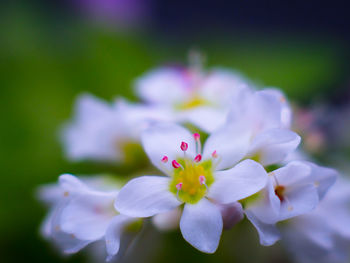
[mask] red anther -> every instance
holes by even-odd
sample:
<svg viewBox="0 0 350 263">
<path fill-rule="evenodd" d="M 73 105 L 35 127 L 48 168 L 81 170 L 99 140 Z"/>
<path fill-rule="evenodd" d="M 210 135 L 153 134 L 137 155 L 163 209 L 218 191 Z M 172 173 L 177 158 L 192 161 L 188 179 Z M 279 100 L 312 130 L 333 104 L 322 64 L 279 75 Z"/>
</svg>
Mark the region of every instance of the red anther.
<svg viewBox="0 0 350 263">
<path fill-rule="evenodd" d="M 195 162 L 200 162 L 202 158 L 201 154 L 198 154 L 194 159 Z"/>
<path fill-rule="evenodd" d="M 200 177 L 199 175 L 199 180 L 201 185 L 205 184 L 206 179 L 205 176 L 201 175 Z"/>
<path fill-rule="evenodd" d="M 180 147 L 182 151 L 187 151 L 188 147 L 188 144 L 186 142 L 182 142 Z"/>
<path fill-rule="evenodd" d="M 200 138 L 200 134 L 198 133 L 194 133 L 193 135 L 195 140 L 198 141 Z"/>
<path fill-rule="evenodd" d="M 214 152 L 213 151 L 212 156 L 213 158 L 217 158 L 218 156 L 217 152 L 216 151 L 215 149 Z"/>
<path fill-rule="evenodd" d="M 182 183 L 181 182 L 177 184 L 176 187 L 177 190 L 181 190 L 182 188 Z"/>
<path fill-rule="evenodd" d="M 172 166 L 175 168 L 179 168 L 182 166 L 175 160 L 172 161 Z"/>
<path fill-rule="evenodd" d="M 169 157 L 165 156 L 160 160 L 164 163 L 167 163 L 168 162 L 168 158 Z"/>
</svg>

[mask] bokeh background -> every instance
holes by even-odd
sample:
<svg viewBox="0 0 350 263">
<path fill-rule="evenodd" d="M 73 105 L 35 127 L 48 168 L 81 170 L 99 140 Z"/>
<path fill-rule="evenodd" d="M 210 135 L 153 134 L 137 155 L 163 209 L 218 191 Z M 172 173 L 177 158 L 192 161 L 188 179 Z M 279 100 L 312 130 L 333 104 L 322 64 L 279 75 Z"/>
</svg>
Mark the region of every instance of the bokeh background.
<svg viewBox="0 0 350 263">
<path fill-rule="evenodd" d="M 305 146 L 324 164 L 336 165 L 346 172 L 350 151 L 350 109 L 350 27 L 349 10 L 345 1 L 294 1 L 288 5 L 286 1 L 217 1 L 103 0 L 56 0 L 4 1 L 0 5 L 0 90 L 1 106 L 0 153 L 1 167 L 0 180 L 0 262 L 85 262 L 91 259 L 86 253 L 64 258 L 39 236 L 39 226 L 47 210 L 35 199 L 36 186 L 46 183 L 56 181 L 59 174 L 66 172 L 77 174 L 111 173 L 126 174 L 132 171 L 133 167 L 117 167 L 87 163 L 70 163 L 64 157 L 58 138 L 59 127 L 71 116 L 74 99 L 82 92 L 90 92 L 109 101 L 120 95 L 135 100 L 131 87 L 135 78 L 153 67 L 169 63 L 186 63 L 189 49 L 198 49 L 207 57 L 206 66 L 218 65 L 237 69 L 260 85 L 280 87 L 298 107 L 299 120 L 296 127 L 307 137 Z M 225 234 L 219 249 L 215 255 L 201 254 L 184 242 L 178 232 L 163 234 L 149 228 L 145 231 L 136 245 L 137 255 L 125 259 L 130 262 L 289 262 L 280 245 L 269 248 L 260 247 L 254 228 L 243 222 L 239 226 Z"/>
</svg>

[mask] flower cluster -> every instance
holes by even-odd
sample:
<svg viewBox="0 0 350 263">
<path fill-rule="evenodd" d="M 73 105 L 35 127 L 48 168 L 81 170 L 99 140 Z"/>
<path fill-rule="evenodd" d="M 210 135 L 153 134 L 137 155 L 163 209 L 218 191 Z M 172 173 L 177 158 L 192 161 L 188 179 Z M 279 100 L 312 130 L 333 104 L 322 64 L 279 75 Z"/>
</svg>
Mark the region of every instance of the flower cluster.
<svg viewBox="0 0 350 263">
<path fill-rule="evenodd" d="M 42 227 L 43 235 L 52 240 L 66 253 L 74 253 L 91 243 L 104 239 L 108 261 L 118 253 L 123 235 L 135 235 L 141 228 L 141 221 L 150 217 L 155 226 L 162 230 L 179 227 L 183 238 L 195 248 L 206 253 L 213 253 L 217 250 L 223 230 L 233 227 L 246 216 L 256 229 L 262 245 L 272 245 L 282 237 L 287 247 L 299 260 L 309 262 L 319 250 L 330 259 L 337 258 L 350 242 L 350 211 L 345 210 L 350 197 L 346 190 L 339 191 L 334 185 L 337 175 L 335 170 L 319 166 L 301 157 L 297 149 L 301 139 L 292 129 L 292 111 L 285 96 L 278 89 L 270 88 L 260 89 L 236 72 L 218 68 L 207 71 L 195 64 L 187 68 L 175 67 L 158 68 L 137 79 L 134 87 L 142 102 L 137 104 L 120 99 L 110 104 L 85 93 L 77 99 L 74 119 L 66 124 L 62 133 L 62 139 L 67 157 L 73 161 L 84 160 L 122 163 L 129 162 L 137 168 L 140 159 L 131 157 L 143 151 L 157 170 L 149 174 L 141 171 L 124 185 L 117 184 L 116 180 L 103 177 L 77 177 L 68 174 L 60 175 L 58 184 L 43 186 L 39 191 L 41 199 L 50 205 L 50 212 Z M 310 248 L 305 254 L 304 243 Z M 347 183 L 336 182 L 343 188 Z"/>
</svg>

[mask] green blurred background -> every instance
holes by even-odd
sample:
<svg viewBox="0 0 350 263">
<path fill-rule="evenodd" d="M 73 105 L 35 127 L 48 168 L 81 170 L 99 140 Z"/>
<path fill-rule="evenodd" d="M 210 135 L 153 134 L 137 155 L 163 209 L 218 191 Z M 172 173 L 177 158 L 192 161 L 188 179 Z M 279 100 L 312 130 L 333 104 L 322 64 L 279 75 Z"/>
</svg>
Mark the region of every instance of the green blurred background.
<svg viewBox="0 0 350 263">
<path fill-rule="evenodd" d="M 192 34 L 164 34 L 162 30 L 136 28 L 118 29 L 110 25 L 106 26 L 78 17 L 73 13 L 57 10 L 38 1 L 34 4 L 21 2 L 4 4 L 0 11 L 0 88 L 2 116 L 0 152 L 1 156 L 0 211 L 0 262 L 77 262 L 89 260 L 84 253 L 68 258 L 63 258 L 45 241 L 40 238 L 38 228 L 47 210 L 35 198 L 36 186 L 46 183 L 56 181 L 59 174 L 66 172 L 77 174 L 92 174 L 102 172 L 128 173 L 132 168 L 123 169 L 88 163 L 71 164 L 65 159 L 57 136 L 60 126 L 71 116 L 74 99 L 82 92 L 90 92 L 99 97 L 111 100 L 119 95 L 135 100 L 131 87 L 134 79 L 145 71 L 168 62 L 186 63 L 188 50 L 196 47 L 207 56 L 207 66 L 216 65 L 235 68 L 259 84 L 279 87 L 284 90 L 289 98 L 307 106 L 316 101 L 336 98 L 349 84 L 349 50 L 347 41 L 331 34 L 309 34 L 305 32 L 279 30 L 275 31 L 246 30 L 237 27 L 228 32 L 211 28 L 204 32 L 196 32 Z M 243 221 L 240 226 L 225 234 L 221 246 L 215 255 L 201 254 L 185 243 L 179 233 L 161 234 L 148 227 L 136 246 L 143 262 L 227 262 L 286 262 L 278 245 L 271 248 L 260 247 L 255 230 Z M 147 242 L 151 238 L 155 242 Z"/>
</svg>

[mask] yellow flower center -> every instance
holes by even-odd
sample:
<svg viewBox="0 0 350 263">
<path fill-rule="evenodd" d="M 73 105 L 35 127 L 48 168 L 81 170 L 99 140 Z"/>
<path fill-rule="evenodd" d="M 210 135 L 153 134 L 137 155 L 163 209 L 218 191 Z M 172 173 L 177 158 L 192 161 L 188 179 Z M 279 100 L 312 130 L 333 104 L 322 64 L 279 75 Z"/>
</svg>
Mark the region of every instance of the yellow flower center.
<svg viewBox="0 0 350 263">
<path fill-rule="evenodd" d="M 192 204 L 196 203 L 203 198 L 206 194 L 210 185 L 214 182 L 214 178 L 212 170 L 212 160 L 209 160 L 201 162 L 197 162 L 186 158 L 187 159 L 179 159 L 178 162 L 181 166 L 181 167 L 174 169 L 173 177 L 170 183 L 169 187 L 171 192 L 175 194 L 177 198 L 186 203 L 190 203 Z"/>
<path fill-rule="evenodd" d="M 202 98 L 199 96 L 195 95 L 190 99 L 186 101 L 183 103 L 179 104 L 175 106 L 177 110 L 186 110 L 195 108 L 200 106 L 209 105 L 210 103 L 206 100 Z"/>
</svg>

